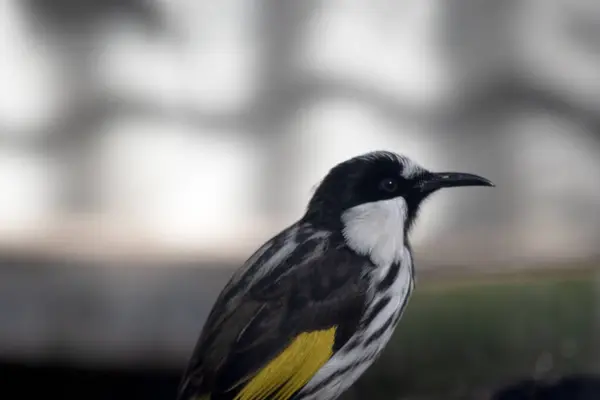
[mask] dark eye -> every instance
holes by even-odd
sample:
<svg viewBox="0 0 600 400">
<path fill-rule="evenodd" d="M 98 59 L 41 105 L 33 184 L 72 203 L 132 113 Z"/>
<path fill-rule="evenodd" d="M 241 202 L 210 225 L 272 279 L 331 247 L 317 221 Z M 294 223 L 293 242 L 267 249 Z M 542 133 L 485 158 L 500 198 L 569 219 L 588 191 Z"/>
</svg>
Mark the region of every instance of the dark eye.
<svg viewBox="0 0 600 400">
<path fill-rule="evenodd" d="M 381 181 L 379 186 L 381 190 L 388 192 L 395 192 L 398 186 L 397 180 L 392 178 L 386 178 Z"/>
</svg>

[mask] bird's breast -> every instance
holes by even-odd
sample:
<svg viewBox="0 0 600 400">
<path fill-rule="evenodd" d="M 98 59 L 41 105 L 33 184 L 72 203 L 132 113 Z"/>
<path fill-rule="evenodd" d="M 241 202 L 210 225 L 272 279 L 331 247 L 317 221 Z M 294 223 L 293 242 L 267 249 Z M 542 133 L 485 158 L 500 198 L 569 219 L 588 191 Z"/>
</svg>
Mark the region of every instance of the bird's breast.
<svg viewBox="0 0 600 400">
<path fill-rule="evenodd" d="M 346 343 L 318 372 L 299 395 L 299 400 L 327 400 L 334 399 L 356 381 L 362 375 L 381 353 L 391 338 L 406 306 L 412 290 L 412 258 L 407 248 L 401 262 L 377 266 L 371 270 L 370 281 L 372 295 L 370 296 L 358 328 Z"/>
</svg>

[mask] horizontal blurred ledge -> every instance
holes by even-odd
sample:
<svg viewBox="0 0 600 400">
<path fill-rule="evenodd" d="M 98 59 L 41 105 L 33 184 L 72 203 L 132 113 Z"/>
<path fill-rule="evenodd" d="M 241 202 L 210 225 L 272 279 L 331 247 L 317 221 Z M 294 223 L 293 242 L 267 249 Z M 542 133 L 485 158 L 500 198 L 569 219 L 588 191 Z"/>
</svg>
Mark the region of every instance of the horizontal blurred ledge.
<svg viewBox="0 0 600 400">
<path fill-rule="evenodd" d="M 135 365 L 181 368 L 189 355 L 203 322 L 220 290 L 240 263 L 261 243 L 285 225 L 258 223 L 238 232 L 238 239 L 205 241 L 169 244 L 127 224 L 113 225 L 112 229 L 89 222 L 61 229 L 38 231 L 34 234 L 2 235 L 0 257 L 0 355 L 4 359 L 39 361 L 57 359 L 86 364 Z M 481 243 L 488 242 L 488 246 L 467 246 L 475 239 L 467 234 L 454 236 L 455 240 L 433 241 L 416 247 L 418 284 L 465 282 L 469 280 L 496 280 L 511 276 L 521 280 L 530 275 L 554 273 L 572 277 L 575 273 L 599 267 L 600 260 L 553 258 L 551 263 L 531 256 L 521 265 L 514 254 L 506 253 L 511 243 L 492 236 L 504 233 L 495 230 L 472 232 Z M 497 255 L 509 255 L 510 263 Z"/>
<path fill-rule="evenodd" d="M 51 259 L 40 262 L 0 258 L 0 357 L 5 360 L 27 360 L 31 362 L 59 360 L 78 364 L 182 368 L 189 356 L 203 323 L 217 295 L 232 273 L 235 266 L 225 264 L 211 268 L 197 268 L 188 264 L 181 264 L 176 268 L 131 267 L 103 268 L 92 265 L 81 269 L 77 263 L 55 262 Z M 590 269 L 600 272 L 598 264 L 590 262 L 583 264 L 572 264 L 565 268 L 547 268 L 540 266 L 535 270 L 512 272 L 505 270 L 492 272 L 472 269 L 444 268 L 426 270 L 418 269 L 418 284 L 422 289 L 435 283 L 450 285 L 489 281 L 496 283 L 508 279 L 515 279 L 521 284 L 530 279 L 537 282 L 539 276 L 546 277 L 553 275 L 559 279 L 572 279 L 580 273 L 589 276 Z"/>
<path fill-rule="evenodd" d="M 206 227 L 203 232 L 185 235 L 167 234 L 166 230 L 137 222 L 102 218 L 68 219 L 63 218 L 58 222 L 47 222 L 28 229 L 10 230 L 0 224 L 0 257 L 16 259 L 44 261 L 51 260 L 77 264 L 83 267 L 91 265 L 110 267 L 115 266 L 152 266 L 173 267 L 183 264 L 199 267 L 214 267 L 220 265 L 238 266 L 254 252 L 262 243 L 287 226 L 289 221 L 270 219 L 245 219 L 236 227 Z M 450 235 L 435 235 L 435 232 L 413 241 L 416 260 L 420 269 L 458 269 L 471 268 L 475 270 L 526 268 L 535 268 L 537 264 L 562 266 L 574 261 L 600 258 L 600 249 L 589 248 L 584 241 L 574 242 L 568 238 L 575 236 L 564 230 L 553 230 L 567 237 L 553 237 L 533 232 L 528 234 L 516 229 L 480 228 L 455 232 Z"/>
</svg>

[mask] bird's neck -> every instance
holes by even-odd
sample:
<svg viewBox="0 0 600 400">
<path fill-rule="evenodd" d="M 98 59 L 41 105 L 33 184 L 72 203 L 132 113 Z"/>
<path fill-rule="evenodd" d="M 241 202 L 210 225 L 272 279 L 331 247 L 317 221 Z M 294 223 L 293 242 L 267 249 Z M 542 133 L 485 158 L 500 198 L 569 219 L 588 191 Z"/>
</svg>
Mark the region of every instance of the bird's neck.
<svg viewBox="0 0 600 400">
<path fill-rule="evenodd" d="M 406 211 L 406 204 L 402 198 L 397 198 L 388 200 L 364 204 L 352 208 L 346 211 L 342 216 L 344 238 L 350 248 L 359 254 L 368 256 L 375 265 L 381 267 L 386 267 L 402 261 L 410 251 L 405 233 Z"/>
</svg>

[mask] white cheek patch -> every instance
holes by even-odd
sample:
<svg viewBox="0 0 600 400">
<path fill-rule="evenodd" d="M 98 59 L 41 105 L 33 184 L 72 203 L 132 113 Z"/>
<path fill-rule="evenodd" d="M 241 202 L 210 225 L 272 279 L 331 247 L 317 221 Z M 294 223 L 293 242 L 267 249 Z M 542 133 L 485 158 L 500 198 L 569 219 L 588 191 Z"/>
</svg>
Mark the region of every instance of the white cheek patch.
<svg viewBox="0 0 600 400">
<path fill-rule="evenodd" d="M 404 248 L 404 229 L 407 216 L 407 205 L 405 200 L 401 197 L 368 203 L 353 207 L 343 213 L 342 220 L 344 227 L 343 233 L 350 248 L 362 255 L 369 255 L 374 263 L 378 266 L 387 266 L 394 262 L 402 259 Z"/>
</svg>

